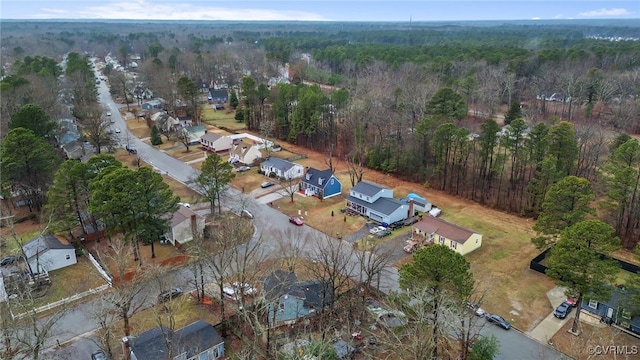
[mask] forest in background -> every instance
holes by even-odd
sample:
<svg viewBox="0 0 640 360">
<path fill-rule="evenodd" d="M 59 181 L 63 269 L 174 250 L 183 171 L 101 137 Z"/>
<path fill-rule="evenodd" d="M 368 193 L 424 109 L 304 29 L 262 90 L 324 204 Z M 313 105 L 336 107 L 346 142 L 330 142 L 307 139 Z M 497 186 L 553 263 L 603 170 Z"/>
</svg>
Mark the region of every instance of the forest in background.
<svg viewBox="0 0 640 360">
<path fill-rule="evenodd" d="M 225 84 L 236 88 L 240 99 L 237 120 L 245 122 L 250 130 L 347 160 L 354 172 L 365 166 L 507 211 L 533 217 L 540 213 L 548 188 L 570 174 L 591 181 L 602 204 L 597 215 L 614 226 L 628 249 L 634 247 L 640 236 L 640 155 L 629 134 L 640 133 L 640 27 L 635 23 L 599 21 L 590 22 L 412 23 L 361 23 L 105 22 L 101 23 L 9 21 L 2 23 L 2 119 L 8 119 L 25 103 L 37 103 L 51 118 L 60 118 L 66 112 L 58 98 L 61 91 L 57 70 L 46 71 L 49 57 L 57 62 L 70 52 L 103 58 L 110 54 L 131 70 L 133 54 L 141 81 L 171 105 L 179 97 L 189 103 L 188 95 L 178 87 L 179 79 L 186 78 L 198 87 Z M 77 86 L 87 79 L 73 79 L 64 86 L 78 97 Z M 290 82 L 277 82 L 286 63 Z M 110 79 L 119 73 L 106 68 Z M 190 115 L 197 116 L 195 103 Z"/>
</svg>

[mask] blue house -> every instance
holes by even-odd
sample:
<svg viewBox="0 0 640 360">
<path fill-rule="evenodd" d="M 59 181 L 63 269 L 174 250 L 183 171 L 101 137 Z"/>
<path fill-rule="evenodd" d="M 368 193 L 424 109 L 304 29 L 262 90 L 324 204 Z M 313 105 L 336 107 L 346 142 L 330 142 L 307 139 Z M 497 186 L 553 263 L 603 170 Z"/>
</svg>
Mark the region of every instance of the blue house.
<svg viewBox="0 0 640 360">
<path fill-rule="evenodd" d="M 123 338 L 123 349 L 125 357 L 134 360 L 164 360 L 187 359 L 219 359 L 225 356 L 224 340 L 212 325 L 206 322 L 199 320 L 191 324 L 174 332 L 163 326 L 154 328 L 143 333 L 136 337 L 127 337 Z M 168 356 L 167 344 L 172 347 L 172 357 Z"/>
<path fill-rule="evenodd" d="M 342 186 L 339 180 L 335 177 L 331 169 L 321 170 L 323 171 L 313 168 L 308 168 L 300 184 L 300 190 L 304 191 L 306 196 L 316 196 L 321 199 L 325 199 L 342 194 Z"/>
<path fill-rule="evenodd" d="M 213 102 L 224 103 L 225 103 L 229 101 L 229 95 L 227 91 L 228 90 L 216 90 L 210 89 L 209 92 L 208 100 Z"/>
<path fill-rule="evenodd" d="M 292 325 L 299 319 L 313 316 L 329 306 L 333 300 L 332 287 L 323 280 L 302 281 L 298 281 L 295 273 L 282 270 L 277 270 L 263 279 L 263 289 L 265 293 L 265 299 L 268 304 L 268 319 L 270 326 L 275 327 L 282 325 Z"/>
<path fill-rule="evenodd" d="M 620 285 L 613 288 L 611 299 L 607 301 L 587 300 L 583 300 L 581 304 L 581 309 L 585 310 L 595 315 L 600 317 L 602 321 L 608 324 L 614 324 L 639 335 L 640 335 L 640 317 L 633 313 L 637 311 L 638 304 L 632 304 L 633 298 L 636 293 Z"/>
<path fill-rule="evenodd" d="M 393 198 L 393 190 L 370 182 L 362 181 L 352 188 L 349 195 L 346 199 L 346 206 L 349 210 L 383 224 L 391 224 L 409 218 L 410 205 L 399 200 Z"/>
</svg>

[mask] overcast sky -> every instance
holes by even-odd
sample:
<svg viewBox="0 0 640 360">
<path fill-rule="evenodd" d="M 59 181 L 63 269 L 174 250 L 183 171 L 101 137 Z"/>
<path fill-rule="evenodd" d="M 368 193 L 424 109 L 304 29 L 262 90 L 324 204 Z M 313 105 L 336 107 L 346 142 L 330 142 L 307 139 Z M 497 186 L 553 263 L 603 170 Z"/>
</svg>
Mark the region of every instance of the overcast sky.
<svg viewBox="0 0 640 360">
<path fill-rule="evenodd" d="M 0 0 L 0 19 L 125 19 L 148 20 L 311 20 L 320 21 L 416 21 L 487 20 L 566 19 L 619 19 L 640 18 L 640 0 L 611 1 L 603 0 L 584 0 L 564 1 L 542 0 L 533 1 L 523 0 L 509 0 L 495 1 L 473 0 L 462 1 L 452 0 L 369 1 L 307 0 L 220 1 L 212 0 L 50 0 L 44 1 L 26 0 Z"/>
</svg>

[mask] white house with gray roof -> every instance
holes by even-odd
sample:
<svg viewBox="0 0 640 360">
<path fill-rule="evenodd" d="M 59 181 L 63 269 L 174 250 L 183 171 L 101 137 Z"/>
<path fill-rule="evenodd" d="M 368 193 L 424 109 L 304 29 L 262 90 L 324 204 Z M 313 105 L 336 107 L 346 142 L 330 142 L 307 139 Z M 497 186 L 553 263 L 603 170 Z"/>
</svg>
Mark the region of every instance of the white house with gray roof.
<svg viewBox="0 0 640 360">
<path fill-rule="evenodd" d="M 46 234 L 48 235 L 40 235 L 26 243 L 22 247 L 32 272 L 37 273 L 56 270 L 65 267 L 76 264 L 77 262 L 74 246 L 65 239 L 54 235 Z"/>
<path fill-rule="evenodd" d="M 261 163 L 260 168 L 262 172 L 268 176 L 273 173 L 275 176 L 289 180 L 290 179 L 301 178 L 304 174 L 304 168 L 303 166 L 289 161 L 274 157 L 268 157 L 265 161 Z"/>
<path fill-rule="evenodd" d="M 380 223 L 390 224 L 409 218 L 410 205 L 399 200 L 393 198 L 393 190 L 370 182 L 362 181 L 352 188 L 346 200 L 346 208 Z"/>
</svg>

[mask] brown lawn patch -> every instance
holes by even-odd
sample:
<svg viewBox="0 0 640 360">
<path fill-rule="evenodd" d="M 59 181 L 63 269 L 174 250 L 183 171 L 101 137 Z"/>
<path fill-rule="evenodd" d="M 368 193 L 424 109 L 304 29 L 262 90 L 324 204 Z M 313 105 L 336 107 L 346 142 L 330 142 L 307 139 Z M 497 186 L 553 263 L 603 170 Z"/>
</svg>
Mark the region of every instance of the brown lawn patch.
<svg viewBox="0 0 640 360">
<path fill-rule="evenodd" d="M 232 180 L 230 185 L 237 189 L 244 190 L 244 192 L 248 192 L 254 189 L 259 188 L 261 183 L 265 181 L 269 180 L 266 176 L 258 173 L 260 167 L 253 167 L 248 171 L 239 173 L 234 171 L 235 176 Z M 277 182 L 272 179 L 270 181 Z"/>
<path fill-rule="evenodd" d="M 614 327 L 599 323 L 592 324 L 581 321 L 580 327 L 582 332 L 578 337 L 568 332 L 572 326 L 574 314 L 570 320 L 552 337 L 552 346 L 562 352 L 576 359 L 637 359 L 640 353 L 640 339 L 630 335 Z M 609 346 L 618 347 L 617 351 Z M 588 316 L 583 313 L 580 317 Z M 605 350 L 611 350 L 607 353 L 604 353 Z M 627 353 L 625 357 L 625 349 Z"/>
<path fill-rule="evenodd" d="M 190 188 L 179 182 L 169 176 L 165 174 L 163 177 L 164 182 L 168 184 L 173 193 L 178 196 L 181 200 L 181 202 L 192 203 L 196 203 L 201 201 L 202 196 Z"/>
<path fill-rule="evenodd" d="M 627 249 L 622 249 L 613 253 L 613 257 L 636 265 L 640 265 L 640 260 L 638 256 L 632 251 Z"/>
<path fill-rule="evenodd" d="M 146 120 L 136 117 L 135 119 L 127 120 L 125 121 L 127 127 L 131 132 L 134 136 L 141 139 L 150 137 L 151 129 L 147 126 Z"/>
</svg>

